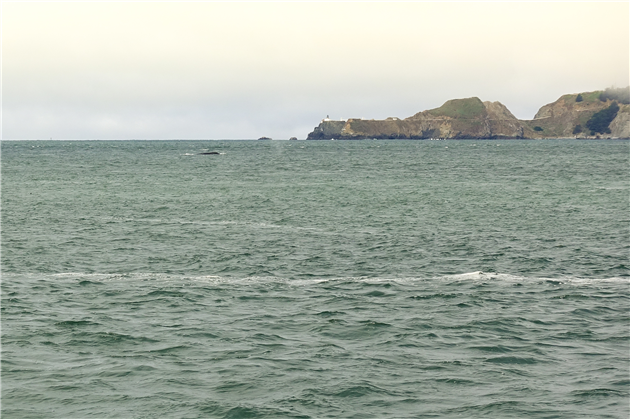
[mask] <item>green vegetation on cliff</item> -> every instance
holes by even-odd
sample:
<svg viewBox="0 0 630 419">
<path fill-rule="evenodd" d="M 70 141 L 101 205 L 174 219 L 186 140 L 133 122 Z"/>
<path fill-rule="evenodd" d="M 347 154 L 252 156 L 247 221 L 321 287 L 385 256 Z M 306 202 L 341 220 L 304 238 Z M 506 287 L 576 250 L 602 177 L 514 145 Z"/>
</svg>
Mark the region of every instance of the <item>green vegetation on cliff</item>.
<svg viewBox="0 0 630 419">
<path fill-rule="evenodd" d="M 595 113 L 587 122 L 586 125 L 591 131 L 591 135 L 598 133 L 611 133 L 609 126 L 616 116 L 619 110 L 619 105 L 614 101 L 609 107 L 600 111 Z"/>
<path fill-rule="evenodd" d="M 435 116 L 445 116 L 460 119 L 469 119 L 482 117 L 486 114 L 486 109 L 482 101 L 476 97 L 473 98 L 449 100 L 440 107 L 438 108 L 426 111 L 428 113 Z"/>
<path fill-rule="evenodd" d="M 600 101 L 600 95 L 605 92 L 599 89 L 598 91 L 588 92 L 584 92 L 577 94 L 573 94 L 563 95 L 561 98 L 568 104 L 573 102 L 577 102 L 591 103 Z"/>
</svg>

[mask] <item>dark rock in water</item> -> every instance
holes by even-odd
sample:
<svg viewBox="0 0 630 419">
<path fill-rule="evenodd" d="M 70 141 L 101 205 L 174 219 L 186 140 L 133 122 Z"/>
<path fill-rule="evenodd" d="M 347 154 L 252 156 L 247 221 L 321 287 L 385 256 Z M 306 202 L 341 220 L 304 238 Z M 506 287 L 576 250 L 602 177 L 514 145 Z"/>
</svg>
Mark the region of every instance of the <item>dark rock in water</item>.
<svg viewBox="0 0 630 419">
<path fill-rule="evenodd" d="M 289 138 L 289 140 L 297 140 L 297 138 L 296 137 L 293 137 Z"/>
<path fill-rule="evenodd" d="M 210 152 L 203 152 L 197 154 L 204 155 L 218 155 L 221 153 L 214 151 Z"/>
<path fill-rule="evenodd" d="M 272 140 L 271 138 L 267 137 L 261 137 L 257 140 Z"/>
</svg>

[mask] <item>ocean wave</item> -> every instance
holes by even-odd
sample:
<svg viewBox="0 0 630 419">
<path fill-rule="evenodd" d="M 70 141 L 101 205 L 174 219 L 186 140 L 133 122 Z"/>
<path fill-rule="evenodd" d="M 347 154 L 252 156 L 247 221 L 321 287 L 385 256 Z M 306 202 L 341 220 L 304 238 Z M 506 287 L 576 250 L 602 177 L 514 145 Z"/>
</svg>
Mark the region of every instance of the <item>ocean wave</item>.
<svg viewBox="0 0 630 419">
<path fill-rule="evenodd" d="M 54 279 L 58 278 L 99 281 L 153 281 L 174 282 L 189 281 L 196 282 L 241 284 L 264 283 L 286 284 L 296 286 L 322 284 L 356 283 L 375 284 L 394 283 L 402 285 L 407 285 L 425 282 L 495 282 L 518 283 L 548 283 L 562 285 L 566 284 L 577 285 L 586 285 L 612 283 L 621 283 L 630 284 L 630 278 L 626 277 L 592 278 L 566 277 L 534 277 L 492 272 L 475 271 L 459 274 L 444 275 L 421 277 L 376 277 L 358 276 L 323 278 L 287 278 L 272 276 L 259 276 L 233 277 L 217 275 L 187 275 L 152 272 L 106 273 L 71 272 L 51 273 L 3 273 L 4 279 L 8 280 L 12 277 L 22 277 L 36 279 Z"/>
<path fill-rule="evenodd" d="M 476 271 L 460 274 L 450 275 L 434 278 L 436 279 L 440 279 L 460 281 L 483 281 L 490 280 L 512 282 L 534 281 L 541 282 L 556 282 L 560 283 L 585 284 L 612 282 L 630 283 L 630 278 L 619 277 L 599 278 L 560 277 L 530 277 L 510 274 Z"/>
</svg>

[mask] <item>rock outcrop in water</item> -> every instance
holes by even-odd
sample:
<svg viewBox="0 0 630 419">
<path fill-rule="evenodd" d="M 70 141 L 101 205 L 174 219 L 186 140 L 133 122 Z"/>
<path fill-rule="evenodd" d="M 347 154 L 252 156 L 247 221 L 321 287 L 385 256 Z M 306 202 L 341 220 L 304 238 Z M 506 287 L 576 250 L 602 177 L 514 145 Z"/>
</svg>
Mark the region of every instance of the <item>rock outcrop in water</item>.
<svg viewBox="0 0 630 419">
<path fill-rule="evenodd" d="M 563 96 L 553 103 L 543 106 L 532 120 L 518 120 L 501 102 L 482 102 L 478 97 L 450 100 L 438 108 L 424 111 L 404 119 L 390 117 L 384 120 L 352 119 L 337 121 L 326 118 L 308 135 L 307 140 L 323 140 L 338 139 L 343 140 L 376 139 L 423 139 L 438 138 L 461 139 L 529 139 L 552 138 L 630 138 L 630 105 L 625 98 L 627 89 L 616 89 L 610 95 L 611 89 L 603 91 L 588 92 Z M 589 123 L 596 113 L 615 105 L 619 105 L 619 109 L 606 129 L 601 132 L 591 131 Z"/>
</svg>

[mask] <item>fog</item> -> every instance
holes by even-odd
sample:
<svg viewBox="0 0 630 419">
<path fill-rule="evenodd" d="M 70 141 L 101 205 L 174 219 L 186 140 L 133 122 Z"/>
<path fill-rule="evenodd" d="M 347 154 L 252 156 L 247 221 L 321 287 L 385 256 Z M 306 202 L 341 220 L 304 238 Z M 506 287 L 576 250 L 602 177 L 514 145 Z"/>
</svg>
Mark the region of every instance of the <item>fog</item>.
<svg viewBox="0 0 630 419">
<path fill-rule="evenodd" d="M 356 117 L 383 119 L 390 116 L 407 117 L 423 110 L 437 107 L 447 100 L 475 96 L 483 100 L 501 101 L 520 119 L 531 119 L 539 108 L 565 94 L 629 85 L 629 3 L 176 3 L 73 3 L 4 3 L 2 7 L 2 135 L 4 139 L 150 139 L 189 138 L 193 139 L 290 138 L 303 138 L 327 115 L 334 119 Z"/>
</svg>

